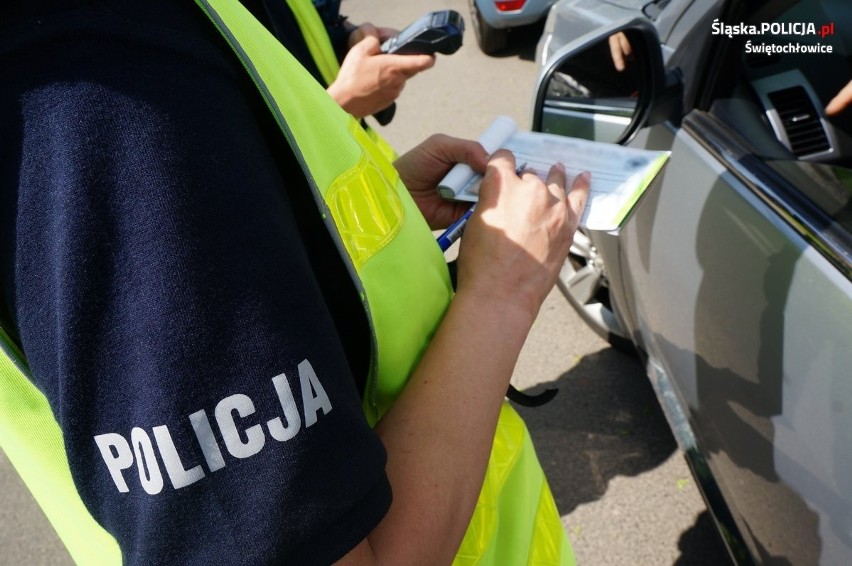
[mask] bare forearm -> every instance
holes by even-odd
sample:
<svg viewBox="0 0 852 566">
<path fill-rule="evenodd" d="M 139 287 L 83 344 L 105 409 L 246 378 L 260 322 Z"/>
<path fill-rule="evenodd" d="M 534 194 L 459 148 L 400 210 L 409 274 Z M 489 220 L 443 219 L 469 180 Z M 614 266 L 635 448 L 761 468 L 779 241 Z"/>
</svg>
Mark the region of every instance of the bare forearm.
<svg viewBox="0 0 852 566">
<path fill-rule="evenodd" d="M 388 451 L 388 473 L 394 492 L 394 501 L 387 516 L 367 539 L 379 563 L 438 564 L 451 562 L 470 520 L 484 477 L 500 407 L 518 355 L 535 315 L 516 308 L 491 305 L 489 309 L 478 297 L 461 295 L 456 297 L 432 343 L 403 393 L 376 428 Z"/>
</svg>

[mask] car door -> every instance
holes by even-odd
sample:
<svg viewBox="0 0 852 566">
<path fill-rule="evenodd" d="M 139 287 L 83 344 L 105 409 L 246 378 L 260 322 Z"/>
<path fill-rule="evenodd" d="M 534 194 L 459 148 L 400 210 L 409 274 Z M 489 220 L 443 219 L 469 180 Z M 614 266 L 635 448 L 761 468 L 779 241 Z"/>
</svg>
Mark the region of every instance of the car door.
<svg viewBox="0 0 852 566">
<path fill-rule="evenodd" d="M 759 563 L 840 564 L 852 561 L 852 346 L 849 338 L 852 325 L 852 154 L 849 150 L 850 110 L 835 119 L 827 119 L 822 108 L 851 77 L 846 50 L 852 25 L 836 36 L 771 34 L 783 24 L 839 25 L 839 2 L 779 1 L 758 3 L 731 2 L 720 22 L 730 25 L 770 23 L 770 34 L 717 34 L 705 29 L 708 54 L 690 80 L 700 83 L 693 106 L 677 124 L 668 121 L 641 132 L 632 144 L 653 148 L 670 147 L 672 155 L 666 170 L 619 234 L 618 281 L 613 283 L 634 337 L 647 356 L 648 373 L 697 472 L 704 475 L 705 493 L 719 516 Z M 752 56 L 745 45 L 830 45 L 843 56 Z M 808 139 L 800 143 L 796 127 L 809 120 Z"/>
</svg>

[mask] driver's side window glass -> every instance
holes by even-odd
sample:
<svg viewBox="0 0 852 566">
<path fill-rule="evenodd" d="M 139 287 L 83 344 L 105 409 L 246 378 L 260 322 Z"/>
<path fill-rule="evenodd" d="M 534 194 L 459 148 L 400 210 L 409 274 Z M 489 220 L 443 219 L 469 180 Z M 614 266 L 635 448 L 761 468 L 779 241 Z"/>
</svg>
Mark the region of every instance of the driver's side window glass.
<svg viewBox="0 0 852 566">
<path fill-rule="evenodd" d="M 714 32 L 725 45 L 728 54 L 717 82 L 710 111 L 749 143 L 751 150 L 793 187 L 824 217 L 827 224 L 852 235 L 852 81 L 852 14 L 847 0 L 774 0 L 762 3 L 741 21 L 714 23 Z M 753 30 L 757 33 L 725 33 L 724 25 Z"/>
</svg>

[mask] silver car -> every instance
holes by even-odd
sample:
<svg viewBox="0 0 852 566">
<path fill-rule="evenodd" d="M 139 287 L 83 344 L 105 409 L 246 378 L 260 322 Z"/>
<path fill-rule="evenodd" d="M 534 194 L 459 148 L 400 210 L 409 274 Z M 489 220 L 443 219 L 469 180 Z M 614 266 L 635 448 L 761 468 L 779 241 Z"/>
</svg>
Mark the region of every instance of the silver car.
<svg viewBox="0 0 852 566">
<path fill-rule="evenodd" d="M 468 0 L 469 4 L 472 24 L 478 44 L 483 52 L 487 54 L 493 54 L 507 47 L 508 33 L 511 28 L 533 24 L 543 19 L 556 0 Z"/>
<path fill-rule="evenodd" d="M 533 111 L 533 129 L 671 151 L 670 161 L 618 231 L 580 233 L 560 277 L 559 287 L 588 324 L 616 347 L 637 353 L 736 564 L 852 564 L 852 125 L 852 91 L 846 108 L 827 114 L 826 105 L 852 83 L 852 11 L 848 0 L 685 0 L 639 1 L 561 0 L 551 10 L 537 54 L 542 68 Z"/>
</svg>

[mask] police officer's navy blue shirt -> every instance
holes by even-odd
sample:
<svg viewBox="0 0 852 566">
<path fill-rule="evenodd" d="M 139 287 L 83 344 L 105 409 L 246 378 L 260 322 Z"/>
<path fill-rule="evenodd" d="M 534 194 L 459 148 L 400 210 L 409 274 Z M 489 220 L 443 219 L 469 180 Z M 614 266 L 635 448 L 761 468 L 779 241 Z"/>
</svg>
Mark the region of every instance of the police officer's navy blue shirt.
<svg viewBox="0 0 852 566">
<path fill-rule="evenodd" d="M 190 2 L 53 2 L 7 6 L 0 22 L 0 272 L 2 313 L 26 352 L 36 386 L 45 393 L 61 427 L 76 487 L 95 518 L 118 539 L 126 563 L 328 564 L 349 551 L 375 527 L 391 504 L 384 448 L 364 420 L 354 374 L 364 374 L 364 341 L 369 331 L 351 306 L 357 303 L 342 266 L 314 222 L 305 179 L 241 67 L 200 9 Z"/>
</svg>

